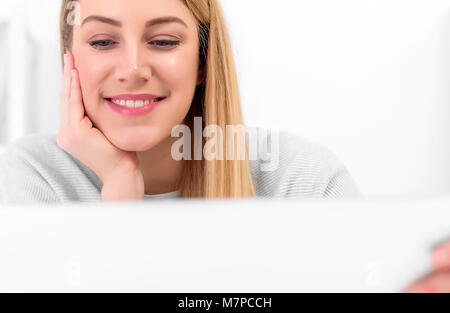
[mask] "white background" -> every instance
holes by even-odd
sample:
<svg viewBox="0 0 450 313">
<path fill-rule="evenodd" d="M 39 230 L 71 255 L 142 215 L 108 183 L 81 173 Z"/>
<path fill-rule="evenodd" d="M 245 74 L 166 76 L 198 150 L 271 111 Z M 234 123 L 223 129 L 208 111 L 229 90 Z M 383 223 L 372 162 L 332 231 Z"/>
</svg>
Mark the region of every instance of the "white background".
<svg viewBox="0 0 450 313">
<path fill-rule="evenodd" d="M 440 194 L 450 192 L 450 114 L 449 110 L 450 58 L 450 0 L 278 0 L 221 0 L 229 25 L 239 76 L 245 121 L 248 125 L 287 130 L 326 146 L 336 153 L 347 166 L 365 195 L 395 194 Z M 0 132 L 8 134 L 7 141 L 31 132 L 57 133 L 61 71 L 60 67 L 58 21 L 60 1 L 0 0 L 0 35 L 5 22 L 8 35 L 0 38 L 0 61 L 8 67 L 0 65 L 0 82 L 7 81 L 7 101 L 0 90 L 0 105 L 7 106 L 8 123 L 0 126 Z"/>
</svg>

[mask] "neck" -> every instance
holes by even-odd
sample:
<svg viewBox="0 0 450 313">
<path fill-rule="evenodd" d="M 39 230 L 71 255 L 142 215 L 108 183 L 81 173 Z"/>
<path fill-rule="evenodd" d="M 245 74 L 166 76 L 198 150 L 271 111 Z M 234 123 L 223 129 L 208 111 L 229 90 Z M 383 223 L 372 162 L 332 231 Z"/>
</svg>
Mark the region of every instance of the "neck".
<svg viewBox="0 0 450 313">
<path fill-rule="evenodd" d="M 178 190 L 183 168 L 183 164 L 182 161 L 177 161 L 172 158 L 171 151 L 172 144 L 179 138 L 169 137 L 153 148 L 147 151 L 137 152 L 137 156 L 139 161 L 139 166 L 144 177 L 145 189 L 145 194 L 151 195 L 172 192 Z"/>
</svg>

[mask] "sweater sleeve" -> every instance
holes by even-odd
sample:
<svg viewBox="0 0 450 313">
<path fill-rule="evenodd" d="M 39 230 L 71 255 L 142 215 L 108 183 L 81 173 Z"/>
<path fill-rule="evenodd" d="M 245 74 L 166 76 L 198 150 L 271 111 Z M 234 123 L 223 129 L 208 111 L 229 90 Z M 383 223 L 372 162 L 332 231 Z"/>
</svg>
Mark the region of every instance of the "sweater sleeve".
<svg viewBox="0 0 450 313">
<path fill-rule="evenodd" d="M 21 152 L 10 146 L 0 157 L 0 204 L 21 204 L 41 202 L 54 202 L 58 201 L 58 197 L 51 187 L 40 174 L 20 153 Z"/>
<path fill-rule="evenodd" d="M 275 136 L 273 142 L 273 151 L 279 153 L 272 153 L 274 166 L 269 171 L 261 169 L 261 160 L 252 161 L 252 172 L 258 196 L 282 198 L 322 198 L 353 197 L 361 195 L 358 188 L 352 177 L 347 169 L 337 156 L 329 149 L 321 145 L 309 141 L 294 134 L 282 131 L 278 133 L 274 132 Z M 263 151 L 269 151 L 267 143 L 267 130 L 260 133 L 263 139 L 261 147 Z"/>
<path fill-rule="evenodd" d="M 302 142 L 303 148 L 295 154 L 295 156 L 288 164 L 283 172 L 281 180 L 278 189 L 280 194 L 286 197 L 339 198 L 354 197 L 360 196 L 360 192 L 354 180 L 346 167 L 335 154 L 328 149 L 320 145 L 304 142 Z"/>
<path fill-rule="evenodd" d="M 333 172 L 323 194 L 325 198 L 355 197 L 362 196 L 359 189 L 353 178 L 347 169 L 343 164 L 339 164 L 341 165 Z"/>
<path fill-rule="evenodd" d="M 0 203 L 6 204 L 15 203 L 43 203 L 96 202 L 101 201 L 100 191 L 102 183 L 95 173 L 75 158 L 63 150 L 56 144 L 56 134 L 29 134 L 9 143 L 0 158 Z"/>
</svg>

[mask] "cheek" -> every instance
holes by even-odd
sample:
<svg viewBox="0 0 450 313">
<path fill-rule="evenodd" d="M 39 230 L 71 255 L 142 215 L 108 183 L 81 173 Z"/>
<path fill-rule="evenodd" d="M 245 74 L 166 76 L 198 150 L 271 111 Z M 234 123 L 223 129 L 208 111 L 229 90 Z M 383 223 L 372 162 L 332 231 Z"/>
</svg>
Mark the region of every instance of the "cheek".
<svg viewBox="0 0 450 313">
<path fill-rule="evenodd" d="M 172 99 L 171 103 L 172 117 L 170 128 L 178 124 L 182 123 L 186 116 L 192 103 L 197 85 L 198 67 L 198 63 L 195 59 L 199 57 L 193 53 L 186 53 L 182 55 L 172 56 L 165 62 L 163 75 L 170 86 Z"/>
<path fill-rule="evenodd" d="M 80 53 L 80 54 L 76 56 L 76 61 L 75 65 L 79 73 L 80 78 L 80 82 L 82 89 L 83 99 L 87 110 L 94 107 L 98 103 L 99 91 L 100 87 L 105 79 L 109 70 L 111 66 L 109 63 L 108 58 L 89 55 Z"/>
<path fill-rule="evenodd" d="M 168 57 L 161 66 L 161 74 L 170 85 L 172 90 L 185 95 L 191 93 L 194 88 L 195 88 L 198 68 L 198 62 L 196 62 L 196 56 L 192 54 L 185 53 L 185 54 L 176 55 Z"/>
</svg>

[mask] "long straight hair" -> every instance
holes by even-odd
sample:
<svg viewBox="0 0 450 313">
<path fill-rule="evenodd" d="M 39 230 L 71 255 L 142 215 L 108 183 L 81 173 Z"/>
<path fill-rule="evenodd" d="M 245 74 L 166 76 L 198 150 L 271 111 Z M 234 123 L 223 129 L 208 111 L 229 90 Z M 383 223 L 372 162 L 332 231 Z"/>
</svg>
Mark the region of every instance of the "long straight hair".
<svg viewBox="0 0 450 313">
<path fill-rule="evenodd" d="M 209 125 L 217 125 L 225 134 L 227 125 L 239 127 L 243 125 L 243 119 L 237 78 L 230 41 L 222 10 L 217 0 L 184 0 L 185 4 L 196 19 L 198 28 L 200 62 L 204 77 L 202 84 L 198 85 L 189 111 L 184 121 L 193 134 L 194 117 L 202 117 L 202 129 Z M 248 147 L 246 142 L 244 160 L 238 158 L 235 153 L 231 161 L 227 159 L 199 160 L 184 160 L 183 173 L 179 186 L 182 197 L 201 198 L 233 198 L 254 197 L 256 193 L 251 171 L 251 167 L 248 155 Z M 71 50 L 73 37 L 73 26 L 68 22 L 68 16 L 71 11 L 70 0 L 63 0 L 60 17 L 61 64 L 65 50 Z M 233 133 L 234 151 L 239 151 Z M 202 135 L 202 148 L 206 142 Z M 222 151 L 226 149 L 225 140 Z"/>
</svg>

